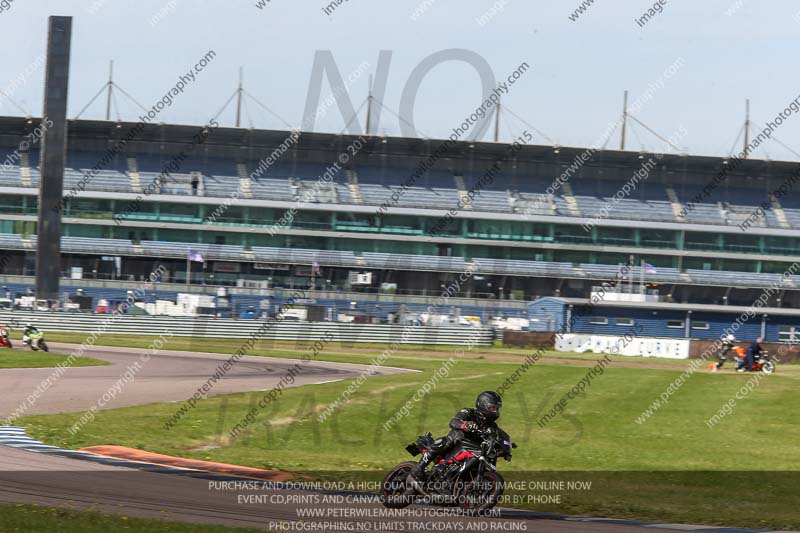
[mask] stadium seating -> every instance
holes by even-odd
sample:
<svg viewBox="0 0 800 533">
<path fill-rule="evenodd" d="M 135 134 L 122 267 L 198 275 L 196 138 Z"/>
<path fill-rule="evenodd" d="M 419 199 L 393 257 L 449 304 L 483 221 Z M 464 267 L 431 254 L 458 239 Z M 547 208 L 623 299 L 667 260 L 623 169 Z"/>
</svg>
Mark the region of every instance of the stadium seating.
<svg viewBox="0 0 800 533">
<path fill-rule="evenodd" d="M 602 280 L 619 280 L 621 266 L 615 265 L 478 258 L 364 252 L 359 255 L 351 251 L 320 250 L 295 248 L 252 247 L 248 249 L 235 245 L 201 244 L 146 240 L 136 244 L 128 240 L 73 237 L 62 237 L 62 250 L 67 253 L 84 253 L 173 258 L 184 259 L 192 249 L 201 252 L 206 259 L 216 260 L 261 262 L 283 264 L 314 265 L 366 269 L 463 272 L 469 267 L 481 274 Z M 783 278 L 780 274 L 689 269 L 683 272 L 674 268 L 658 267 L 656 272 L 644 274 L 644 282 L 695 284 L 749 288 L 767 288 Z M 34 249 L 36 242 L 36 235 L 25 239 L 16 234 L 0 234 L 0 250 L 15 250 Z M 784 288 L 791 289 L 800 288 L 800 276 L 790 276 Z M 642 272 L 637 266 L 630 270 L 635 283 L 639 281 Z"/>
<path fill-rule="evenodd" d="M 570 179 L 571 196 L 562 186 L 551 197 L 545 193 L 555 177 L 498 174 L 473 197 L 470 209 L 489 212 L 537 215 L 594 217 L 607 209 L 607 218 L 735 226 L 746 220 L 766 196 L 745 188 L 733 186 L 722 188 L 715 194 L 716 201 L 695 201 L 702 198 L 702 186 L 682 185 L 674 189 L 677 204 L 669 200 L 666 184 L 652 180 L 639 183 L 630 195 L 611 202 L 626 180 Z M 324 186 L 315 194 L 309 193 L 327 168 L 321 163 L 298 161 L 278 161 L 249 183 L 246 197 L 266 200 L 355 203 L 378 206 L 386 202 L 402 207 L 440 209 L 458 205 L 460 182 L 466 191 L 484 174 L 481 169 L 463 172 L 463 182 L 448 171 L 430 170 L 399 194 L 401 184 L 408 180 L 415 169 L 367 166 L 357 168 L 360 193 L 358 201 L 353 195 L 344 172 L 337 174 L 331 186 Z M 235 161 L 217 158 L 192 157 L 181 161 L 180 169 L 167 178 L 177 183 L 174 187 L 165 186 L 161 194 L 193 194 L 188 184 L 192 171 L 202 174 L 202 185 L 196 193 L 222 199 L 241 187 L 242 179 Z M 101 168 L 86 184 L 87 191 L 135 192 L 129 170 L 128 156 L 119 156 Z M 10 168 L 0 167 L 0 186 L 39 187 L 38 151 L 33 150 L 25 156 L 30 167 L 24 167 L 20 157 L 10 157 L 13 152 L 7 148 L 0 150 L 0 162 L 8 160 L 14 163 Z M 764 217 L 752 222 L 755 227 L 800 228 L 800 201 L 788 196 L 782 200 L 782 211 L 767 209 Z M 65 170 L 65 190 L 75 186 L 104 155 L 99 152 L 69 152 Z M 143 188 L 153 182 L 171 160 L 162 156 L 138 155 L 130 157 L 138 169 L 139 182 Z M 244 165 L 250 173 L 258 167 L 259 162 L 253 160 Z M 676 208 L 685 207 L 685 217 L 678 216 Z"/>
</svg>

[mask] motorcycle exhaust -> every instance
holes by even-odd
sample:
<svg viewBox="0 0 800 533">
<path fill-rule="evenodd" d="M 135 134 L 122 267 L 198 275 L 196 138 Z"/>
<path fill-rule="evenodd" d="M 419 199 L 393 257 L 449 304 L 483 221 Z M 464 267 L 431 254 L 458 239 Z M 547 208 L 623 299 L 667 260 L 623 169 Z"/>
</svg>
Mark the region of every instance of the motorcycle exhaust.
<svg viewBox="0 0 800 533">
<path fill-rule="evenodd" d="M 407 480 L 410 480 L 411 484 L 411 488 L 419 494 L 426 497 L 432 497 L 424 488 L 421 483 L 410 474 L 409 473 Z"/>
</svg>

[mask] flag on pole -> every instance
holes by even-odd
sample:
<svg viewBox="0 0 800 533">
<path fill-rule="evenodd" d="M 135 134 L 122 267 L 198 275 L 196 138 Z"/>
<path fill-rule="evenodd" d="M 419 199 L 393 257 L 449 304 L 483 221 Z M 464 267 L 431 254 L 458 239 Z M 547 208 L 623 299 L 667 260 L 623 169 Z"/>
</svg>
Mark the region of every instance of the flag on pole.
<svg viewBox="0 0 800 533">
<path fill-rule="evenodd" d="M 644 262 L 644 272 L 648 274 L 655 274 L 657 273 L 657 269 L 652 265 L 646 262 Z"/>
<path fill-rule="evenodd" d="M 194 250 L 189 250 L 187 260 L 193 262 L 198 262 L 203 263 L 205 262 L 202 253 L 198 251 Z"/>
</svg>

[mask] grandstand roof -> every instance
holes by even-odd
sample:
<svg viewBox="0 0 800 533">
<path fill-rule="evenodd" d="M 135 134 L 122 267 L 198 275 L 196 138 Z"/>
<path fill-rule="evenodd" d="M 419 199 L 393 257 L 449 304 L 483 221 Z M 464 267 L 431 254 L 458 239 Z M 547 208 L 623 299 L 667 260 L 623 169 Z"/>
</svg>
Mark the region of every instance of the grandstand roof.
<svg viewBox="0 0 800 533">
<path fill-rule="evenodd" d="M 219 127 L 207 141 L 205 147 L 210 155 L 235 158 L 253 155 L 242 153 L 248 148 L 264 155 L 287 138 L 290 131 Z M 72 148 L 79 150 L 104 150 L 135 126 L 134 122 L 90 120 L 69 120 L 69 141 Z M 202 126 L 169 124 L 147 124 L 143 131 L 130 144 L 130 148 L 142 153 L 159 151 L 176 153 L 187 144 Z M 371 136 L 366 138 L 363 154 L 380 153 L 389 165 L 394 158 L 418 158 L 433 151 L 446 140 L 396 137 Z M 338 154 L 359 136 L 324 133 L 303 132 L 292 157 L 305 160 L 331 161 L 330 154 Z M 587 148 L 538 145 L 525 145 L 516 156 L 517 161 L 548 165 L 562 169 L 572 164 L 575 158 L 586 152 Z M 666 154 L 660 162 L 666 171 L 714 175 L 723 168 L 727 161 L 725 157 L 691 156 L 684 154 Z M 633 151 L 597 150 L 582 171 L 582 176 L 604 178 L 587 170 L 591 168 L 640 168 L 643 154 Z M 504 157 L 508 143 L 458 141 L 449 149 L 444 159 L 460 159 L 491 160 Z M 792 174 L 799 164 L 795 162 L 751 159 L 742 162 L 732 175 L 739 177 L 777 177 Z M 22 137 L 33 130 L 42 119 L 19 117 L 0 117 L 0 146 L 16 146 Z"/>
</svg>

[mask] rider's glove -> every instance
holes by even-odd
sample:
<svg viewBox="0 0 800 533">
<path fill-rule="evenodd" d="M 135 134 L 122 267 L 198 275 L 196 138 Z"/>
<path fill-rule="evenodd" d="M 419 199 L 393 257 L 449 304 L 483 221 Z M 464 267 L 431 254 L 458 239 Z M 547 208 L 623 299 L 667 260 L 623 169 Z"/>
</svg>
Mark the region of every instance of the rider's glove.
<svg viewBox="0 0 800 533">
<path fill-rule="evenodd" d="M 467 432 L 476 432 L 480 429 L 477 423 L 472 421 L 467 421 L 462 424 L 462 429 Z"/>
</svg>

